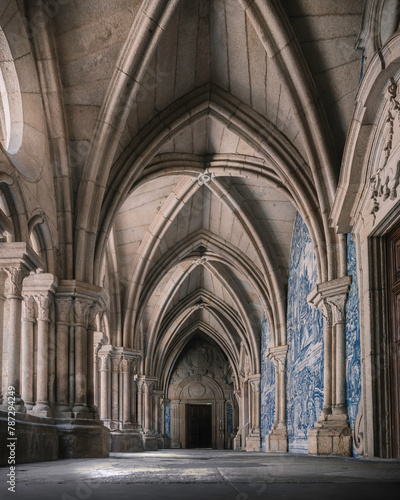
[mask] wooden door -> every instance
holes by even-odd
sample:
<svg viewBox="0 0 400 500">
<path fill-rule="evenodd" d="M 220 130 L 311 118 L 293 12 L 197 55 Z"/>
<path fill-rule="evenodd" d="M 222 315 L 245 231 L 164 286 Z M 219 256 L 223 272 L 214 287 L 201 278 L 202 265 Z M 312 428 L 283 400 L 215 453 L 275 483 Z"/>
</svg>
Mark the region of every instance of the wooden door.
<svg viewBox="0 0 400 500">
<path fill-rule="evenodd" d="M 186 404 L 186 421 L 187 439 L 186 438 L 187 448 L 212 448 L 212 405 L 197 404 Z"/>
<path fill-rule="evenodd" d="M 388 281 L 389 313 L 389 359 L 390 381 L 391 419 L 391 434 L 392 458 L 400 458 L 400 227 L 399 227 L 388 236 L 388 257 L 387 261 L 388 269 Z"/>
</svg>

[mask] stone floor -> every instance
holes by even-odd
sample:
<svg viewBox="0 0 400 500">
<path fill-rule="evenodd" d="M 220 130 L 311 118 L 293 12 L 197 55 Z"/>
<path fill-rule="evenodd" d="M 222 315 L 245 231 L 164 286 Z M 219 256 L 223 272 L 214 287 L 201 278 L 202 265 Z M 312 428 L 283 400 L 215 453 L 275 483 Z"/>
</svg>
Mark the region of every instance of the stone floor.
<svg viewBox="0 0 400 500">
<path fill-rule="evenodd" d="M 169 500 L 216 500 L 227 499 L 238 500 L 261 499 L 352 499 L 391 499 L 400 498 L 400 461 L 366 460 L 310 457 L 306 455 L 285 455 L 208 450 L 163 450 L 136 454 L 126 454 L 114 453 L 107 459 L 81 459 L 18 465 L 16 475 L 16 493 L 8 493 L 6 484 L 8 468 L 1 468 L 0 498 L 39 500 L 103 500 L 107 499 Z"/>
</svg>

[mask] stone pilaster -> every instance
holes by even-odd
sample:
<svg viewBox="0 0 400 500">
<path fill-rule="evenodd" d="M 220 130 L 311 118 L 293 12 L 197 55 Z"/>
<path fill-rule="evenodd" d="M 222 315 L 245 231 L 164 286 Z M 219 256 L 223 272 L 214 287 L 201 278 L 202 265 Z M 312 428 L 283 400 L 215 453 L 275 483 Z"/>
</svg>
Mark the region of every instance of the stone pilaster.
<svg viewBox="0 0 400 500">
<path fill-rule="evenodd" d="M 248 382 L 249 392 L 250 414 L 250 432 L 246 439 L 246 451 L 260 451 L 261 447 L 260 418 L 260 374 L 256 374 L 249 377 Z"/>
<path fill-rule="evenodd" d="M 286 362 L 288 350 L 288 344 L 274 347 L 268 349 L 267 354 L 274 364 L 276 375 L 275 412 L 275 421 L 268 435 L 266 435 L 266 452 L 288 452 L 288 437 L 286 419 Z"/>
<path fill-rule="evenodd" d="M 346 401 L 346 367 L 345 308 L 351 283 L 351 276 L 341 278 L 317 285 L 308 297 L 308 302 L 321 310 L 324 316 L 324 406 L 320 418 L 309 432 L 308 441 L 310 454 L 329 454 L 349 456 L 352 454 L 352 433 L 349 422 Z"/>
</svg>

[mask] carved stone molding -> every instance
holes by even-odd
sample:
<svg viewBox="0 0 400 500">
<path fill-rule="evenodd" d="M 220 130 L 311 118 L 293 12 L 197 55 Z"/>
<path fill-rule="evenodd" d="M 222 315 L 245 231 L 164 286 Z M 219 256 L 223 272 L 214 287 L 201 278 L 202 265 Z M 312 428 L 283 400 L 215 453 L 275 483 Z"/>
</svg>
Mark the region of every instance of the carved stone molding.
<svg viewBox="0 0 400 500">
<path fill-rule="evenodd" d="M 130 371 L 130 360 L 125 357 L 123 357 L 120 364 L 122 374 L 123 373 L 129 373 Z"/>
<path fill-rule="evenodd" d="M 384 157 L 379 167 L 375 170 L 370 179 L 370 184 L 371 198 L 373 202 L 371 213 L 374 217 L 374 221 L 382 203 L 389 199 L 393 201 L 397 199 L 398 195 L 398 188 L 400 181 L 400 161 L 392 157 L 394 147 L 399 143 L 400 113 L 400 102 L 398 99 L 398 86 L 392 78 L 385 96 L 389 102 L 385 123 L 387 124 L 386 140 L 384 150 Z"/>
<path fill-rule="evenodd" d="M 113 356 L 112 358 L 111 356 L 112 370 L 114 372 L 118 372 L 120 367 L 121 359 L 122 358 Z"/>
</svg>

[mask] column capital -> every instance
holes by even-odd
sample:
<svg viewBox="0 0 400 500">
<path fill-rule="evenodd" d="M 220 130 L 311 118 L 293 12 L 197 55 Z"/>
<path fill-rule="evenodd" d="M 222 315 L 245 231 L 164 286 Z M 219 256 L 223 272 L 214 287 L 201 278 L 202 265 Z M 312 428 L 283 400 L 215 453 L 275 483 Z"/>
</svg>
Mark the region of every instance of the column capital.
<svg viewBox="0 0 400 500">
<path fill-rule="evenodd" d="M 56 300 L 55 301 L 56 305 L 57 317 L 57 323 L 60 324 L 69 324 L 70 313 L 72 305 L 72 298 L 70 297 L 60 297 L 56 296 Z"/>
<path fill-rule="evenodd" d="M 5 294 L 7 298 L 13 298 L 22 299 L 23 280 L 29 275 L 29 271 L 22 265 L 17 265 L 14 267 L 3 268 L 7 274 L 7 279 L 5 283 Z"/>
<path fill-rule="evenodd" d="M 322 313 L 326 321 L 329 326 L 344 321 L 345 315 L 345 307 L 352 280 L 352 276 L 344 276 L 344 277 L 318 284 L 314 288 L 310 293 L 307 298 L 308 303 L 321 310 Z"/>
<path fill-rule="evenodd" d="M 267 349 L 267 354 L 266 352 L 267 357 L 271 359 L 275 365 L 278 371 L 285 371 L 287 355 L 289 347 L 286 343 L 285 345 L 276 346 Z"/>
<path fill-rule="evenodd" d="M 34 322 L 36 321 L 36 304 L 35 300 L 33 296 L 29 295 L 28 296 L 24 295 L 24 319 L 25 321 Z"/>
<path fill-rule="evenodd" d="M 248 381 L 250 384 L 251 388 L 254 393 L 260 390 L 261 375 L 260 374 L 256 374 L 254 375 L 249 376 Z"/>
<path fill-rule="evenodd" d="M 145 393 L 149 394 L 152 388 L 157 381 L 157 377 L 141 376 L 137 379 L 139 383 L 138 388 L 140 383 L 142 388 L 143 389 Z"/>
</svg>

